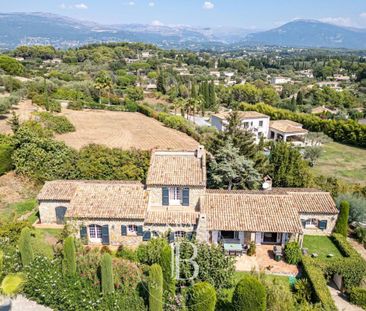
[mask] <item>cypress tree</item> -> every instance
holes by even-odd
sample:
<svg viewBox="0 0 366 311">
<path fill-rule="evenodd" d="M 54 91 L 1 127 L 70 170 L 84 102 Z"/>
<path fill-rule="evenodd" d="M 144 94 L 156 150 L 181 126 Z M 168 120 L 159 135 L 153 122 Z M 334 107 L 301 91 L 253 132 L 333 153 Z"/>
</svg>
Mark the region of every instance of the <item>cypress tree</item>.
<svg viewBox="0 0 366 311">
<path fill-rule="evenodd" d="M 348 229 L 348 222 L 350 206 L 348 201 L 342 201 L 340 205 L 340 211 L 337 222 L 335 228 L 334 232 L 341 234 L 345 237 L 347 237 Z"/>
<path fill-rule="evenodd" d="M 190 93 L 191 98 L 197 98 L 198 94 L 197 93 L 196 85 L 193 81 L 191 89 L 191 95 Z"/>
<path fill-rule="evenodd" d="M 302 105 L 303 103 L 303 94 L 300 90 L 297 94 L 296 100 L 296 104 L 298 105 Z"/>
<path fill-rule="evenodd" d="M 216 98 L 214 82 L 212 80 L 211 82 L 208 86 L 209 105 L 209 107 L 212 111 L 213 110 L 216 108 Z"/>
<path fill-rule="evenodd" d="M 108 294 L 114 292 L 113 272 L 112 263 L 112 258 L 110 254 L 108 253 L 104 253 L 101 260 L 101 273 L 102 287 L 102 291 L 104 294 Z"/>
<path fill-rule="evenodd" d="M 64 243 L 63 256 L 64 256 L 63 263 L 63 269 L 64 275 L 70 276 L 74 276 L 76 273 L 76 253 L 74 241 L 74 238 L 70 236 L 65 239 Z"/>
<path fill-rule="evenodd" d="M 161 268 L 162 268 L 163 276 L 164 284 L 163 282 L 164 291 L 167 291 L 173 294 L 175 293 L 175 281 L 174 274 L 172 270 L 172 263 L 173 265 L 172 258 L 172 250 L 170 246 L 171 245 L 166 245 L 162 250 L 160 262 Z"/>
<path fill-rule="evenodd" d="M 188 302 L 189 310 L 194 311 L 215 311 L 216 299 L 217 301 L 215 288 L 207 282 L 198 282 L 190 289 Z"/>
<path fill-rule="evenodd" d="M 257 278 L 251 275 L 245 275 L 237 285 L 234 291 L 232 301 L 232 309 L 236 311 L 242 311 L 246 310 L 257 311 L 266 311 L 266 291 L 265 286 L 261 284 Z"/>
<path fill-rule="evenodd" d="M 0 276 L 1 276 L 3 272 L 4 260 L 4 254 L 2 250 L 0 250 Z"/>
<path fill-rule="evenodd" d="M 149 310 L 152 311 L 162 311 L 163 309 L 163 275 L 162 271 L 161 266 L 157 264 L 153 264 L 150 268 L 148 281 L 149 299 Z"/>
<path fill-rule="evenodd" d="M 27 266 L 28 265 L 33 261 L 34 257 L 33 250 L 31 244 L 31 239 L 30 228 L 26 227 L 22 229 L 19 240 L 19 250 L 21 254 L 21 258 L 23 266 Z"/>
</svg>

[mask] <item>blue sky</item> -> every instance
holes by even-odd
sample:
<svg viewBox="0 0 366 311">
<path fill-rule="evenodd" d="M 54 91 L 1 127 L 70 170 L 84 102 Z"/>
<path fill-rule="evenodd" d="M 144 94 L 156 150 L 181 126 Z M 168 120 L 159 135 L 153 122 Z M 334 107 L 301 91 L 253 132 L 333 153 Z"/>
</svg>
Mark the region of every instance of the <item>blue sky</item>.
<svg viewBox="0 0 366 311">
<path fill-rule="evenodd" d="M 106 24 L 141 23 L 150 24 L 208 26 L 228 26 L 255 29 L 263 29 L 278 26 L 288 21 L 299 18 L 316 19 L 341 25 L 366 28 L 366 0 L 206 0 L 82 0 L 2 0 L 0 12 L 46 12 L 64 15 L 80 19 L 93 21 Z"/>
</svg>

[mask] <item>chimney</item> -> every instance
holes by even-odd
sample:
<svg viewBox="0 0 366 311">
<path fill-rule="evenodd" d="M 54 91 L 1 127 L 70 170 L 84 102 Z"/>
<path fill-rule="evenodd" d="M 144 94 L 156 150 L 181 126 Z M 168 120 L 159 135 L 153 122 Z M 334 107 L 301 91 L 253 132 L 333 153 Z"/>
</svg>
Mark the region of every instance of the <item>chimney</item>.
<svg viewBox="0 0 366 311">
<path fill-rule="evenodd" d="M 263 178 L 262 190 L 267 191 L 273 190 L 272 189 L 272 178 L 268 175 Z"/>
<path fill-rule="evenodd" d="M 196 150 L 196 156 L 198 159 L 202 159 L 205 151 L 204 148 L 204 146 L 203 145 L 199 145 L 197 149 Z"/>
</svg>

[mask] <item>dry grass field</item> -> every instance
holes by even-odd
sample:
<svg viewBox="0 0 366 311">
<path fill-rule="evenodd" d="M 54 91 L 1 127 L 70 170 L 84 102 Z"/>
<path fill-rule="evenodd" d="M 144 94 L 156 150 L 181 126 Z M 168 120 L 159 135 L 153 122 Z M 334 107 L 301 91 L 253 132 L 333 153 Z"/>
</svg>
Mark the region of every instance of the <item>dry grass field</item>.
<svg viewBox="0 0 366 311">
<path fill-rule="evenodd" d="M 104 111 L 100 110 L 91 110 L 77 111 L 65 109 L 62 113 L 65 116 L 73 123 L 76 128 L 75 132 L 59 135 L 55 139 L 63 141 L 70 146 L 79 149 L 89 144 L 102 144 L 107 146 L 125 149 L 136 148 L 136 149 L 149 150 L 154 148 L 169 149 L 193 149 L 199 144 L 190 137 L 180 132 L 166 127 L 159 122 L 151 118 L 145 116 L 139 113 Z"/>
</svg>

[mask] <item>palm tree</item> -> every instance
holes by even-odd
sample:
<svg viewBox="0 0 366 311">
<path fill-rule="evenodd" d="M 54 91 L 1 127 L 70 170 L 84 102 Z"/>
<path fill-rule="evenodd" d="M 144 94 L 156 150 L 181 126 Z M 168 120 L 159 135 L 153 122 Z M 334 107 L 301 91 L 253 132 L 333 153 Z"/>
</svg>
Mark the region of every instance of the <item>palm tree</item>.
<svg viewBox="0 0 366 311">
<path fill-rule="evenodd" d="M 101 101 L 103 92 L 106 92 L 108 96 L 108 102 L 110 105 L 110 100 L 109 93 L 113 86 L 112 80 L 111 78 L 106 71 L 100 71 L 95 80 L 94 86 L 99 92 L 99 104 L 101 104 Z"/>
</svg>

